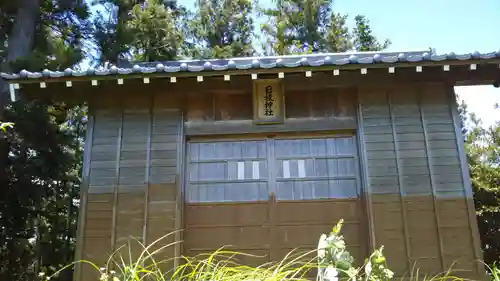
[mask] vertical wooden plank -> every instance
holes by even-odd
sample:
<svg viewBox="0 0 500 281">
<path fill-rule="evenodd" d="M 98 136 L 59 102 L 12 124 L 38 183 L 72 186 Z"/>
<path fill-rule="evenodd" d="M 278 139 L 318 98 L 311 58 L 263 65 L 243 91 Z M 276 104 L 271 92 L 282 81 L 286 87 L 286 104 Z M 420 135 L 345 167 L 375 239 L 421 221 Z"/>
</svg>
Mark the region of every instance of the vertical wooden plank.
<svg viewBox="0 0 500 281">
<path fill-rule="evenodd" d="M 268 168 L 269 172 L 268 177 L 268 187 L 269 199 L 268 203 L 269 217 L 269 246 L 269 256 L 271 261 L 273 261 L 280 257 L 278 251 L 273 251 L 273 245 L 278 245 L 279 241 L 277 241 L 279 236 L 278 232 L 277 225 L 276 226 L 278 220 L 277 215 L 276 188 L 276 180 L 275 141 L 274 139 L 269 139 L 269 137 L 266 141 L 266 148 L 268 163 Z"/>
<path fill-rule="evenodd" d="M 269 256 L 271 261 L 277 261 L 280 257 L 280 253 L 278 248 L 273 245 L 279 245 L 279 240 L 278 225 L 277 227 L 278 221 L 278 210 L 277 201 L 275 193 L 271 193 L 269 197 L 269 203 L 268 201 L 269 207 L 269 229 L 270 233 L 269 240 L 270 245 L 269 250 Z"/>
<path fill-rule="evenodd" d="M 192 151 L 191 146 L 190 144 L 186 142 L 184 155 L 185 159 L 183 168 L 183 172 L 180 176 L 184 178 L 183 180 L 182 187 L 183 185 L 182 191 L 183 203 L 182 212 L 183 218 L 182 216 L 181 224 L 183 228 L 183 230 L 181 234 L 182 241 L 184 241 L 185 233 L 183 232 L 187 230 L 187 219 L 185 211 L 186 209 L 185 205 L 187 204 L 188 200 L 192 199 L 190 198 L 185 196 L 189 196 L 187 191 L 188 186 L 187 182 L 189 177 L 189 164 L 191 160 L 191 155 Z M 182 253 L 183 255 L 187 253 L 188 249 L 186 246 L 186 243 L 183 242 L 182 249 Z M 182 114 L 185 116 L 187 115 Z"/>
<path fill-rule="evenodd" d="M 392 92 L 387 91 L 387 100 L 389 108 L 390 119 L 392 131 L 392 135 L 394 144 L 396 166 L 396 170 L 398 175 L 398 182 L 400 202 L 402 219 L 403 228 L 404 232 L 404 236 L 408 266 L 408 270 L 412 268 L 411 261 L 410 245 L 406 214 L 406 210 L 403 197 L 404 197 L 403 188 L 402 184 L 403 184 L 400 162 L 399 148 L 399 144 L 397 138 L 396 127 L 395 122 L 394 109 L 392 101 Z"/>
<path fill-rule="evenodd" d="M 363 200 L 368 201 L 363 197 L 367 196 L 363 193 L 362 185 L 361 168 L 361 163 L 359 155 L 359 150 L 358 148 L 353 151 L 354 157 L 354 162 L 356 178 L 356 184 L 358 200 Z M 365 243 L 360 244 L 361 249 L 360 253 L 365 256 L 369 255 L 371 251 L 368 250 L 372 248 L 370 236 L 371 228 L 370 223 L 373 221 L 370 221 L 369 216 L 365 216 L 361 215 L 360 222 L 361 220 L 361 224 L 360 228 L 361 232 L 366 234 L 366 238 L 368 241 L 368 248 L 364 247 Z M 352 138 L 355 146 L 357 147 L 358 145 L 357 137 L 353 136 Z M 369 213 L 368 212 L 366 205 L 360 208 L 364 210 L 365 214 Z"/>
<path fill-rule="evenodd" d="M 183 207 L 177 201 L 179 182 L 178 174 L 179 162 L 179 156 L 178 145 L 180 120 L 179 115 L 180 111 L 179 96 L 176 92 L 168 91 L 170 92 L 153 92 L 152 123 L 149 174 L 148 189 L 149 187 L 148 204 L 148 218 L 146 233 L 146 239 L 151 247 L 151 251 L 159 251 L 154 256 L 155 261 L 165 261 L 158 265 L 164 272 L 171 271 L 178 263 L 176 257 L 181 252 L 180 243 L 174 240 L 180 237 L 176 228 L 179 223 L 177 216 L 179 212 L 178 209 Z M 151 245 L 154 241 L 155 245 Z"/>
<path fill-rule="evenodd" d="M 357 138 L 359 158 L 360 159 L 359 164 L 360 168 L 361 184 L 365 198 L 365 208 L 367 212 L 368 225 L 369 245 L 370 249 L 374 250 L 376 246 L 376 239 L 375 234 L 374 219 L 372 198 L 372 194 L 369 183 L 367 166 L 368 162 L 367 154 L 366 149 L 365 138 L 363 114 L 363 105 L 360 101 L 360 93 L 361 89 L 358 89 L 357 94 L 357 110 L 356 114 L 357 122 Z"/>
<path fill-rule="evenodd" d="M 433 175 L 431 159 L 431 152 L 429 148 L 429 139 L 427 129 L 426 121 L 423 108 L 422 101 L 423 97 L 422 91 L 421 87 L 418 93 L 418 99 L 419 103 L 418 105 L 420 116 L 421 125 L 423 130 L 424 140 L 424 145 L 426 153 L 427 166 L 430 179 L 431 189 L 433 200 L 433 204 L 436 226 L 437 235 L 438 239 L 440 259 L 442 267 L 440 268 L 444 271 L 447 270 L 443 267 L 445 267 L 444 251 L 443 247 L 442 236 L 440 226 L 440 221 L 438 213 L 437 198 L 436 190 L 435 185 L 435 178 Z"/>
<path fill-rule="evenodd" d="M 475 263 L 478 275 L 481 277 L 485 276 L 485 269 L 484 264 L 479 261 L 483 261 L 483 257 L 481 249 L 481 245 L 479 232 L 473 197 L 472 185 L 464 145 L 464 137 L 461 128 L 460 116 L 456 104 L 456 95 L 453 87 L 448 85 L 447 90 L 448 101 L 455 130 L 456 141 L 462 173 L 462 179 L 465 191 L 467 208 L 469 215 L 469 225 L 473 242 L 475 259 L 477 259 Z"/>
<path fill-rule="evenodd" d="M 86 224 L 87 195 L 89 183 L 91 152 L 95 119 L 94 120 L 93 111 L 89 107 L 88 120 L 86 131 L 84 151 L 83 159 L 82 176 L 82 183 L 80 193 L 80 208 L 78 218 L 77 232 L 75 252 L 75 261 L 79 261 L 83 259 L 84 236 Z M 81 272 L 82 263 L 76 263 L 75 267 L 75 271 L 73 277 L 74 280 L 78 281 L 82 279 Z"/>
<path fill-rule="evenodd" d="M 119 187 L 120 169 L 121 148 L 123 135 L 123 121 L 124 117 L 123 108 L 120 108 L 120 125 L 118 133 L 117 144 L 115 179 L 113 185 L 113 197 L 112 220 L 111 246 L 112 253 L 114 253 L 116 249 L 116 239 L 117 217 L 118 191 Z"/>
<path fill-rule="evenodd" d="M 174 247 L 174 268 L 178 268 L 180 261 L 180 257 L 182 254 L 182 244 L 179 242 L 182 241 L 182 234 L 181 230 L 183 223 L 184 196 L 185 172 L 186 170 L 184 166 L 186 161 L 185 160 L 186 155 L 185 150 L 184 120 L 184 115 L 181 110 L 180 114 L 179 127 L 177 137 L 177 174 L 175 182 L 177 188 L 176 193 L 175 223 L 174 221 L 175 231 L 174 238 L 176 243 Z"/>
<path fill-rule="evenodd" d="M 154 98 L 153 94 L 151 94 L 149 107 L 148 111 L 149 117 L 148 124 L 147 141 L 146 154 L 145 177 L 145 181 L 146 187 L 145 185 L 144 208 L 144 215 L 142 241 L 143 245 L 147 247 L 147 242 L 148 244 L 147 237 L 148 224 L 149 208 L 149 194 L 150 182 L 149 178 L 150 174 L 151 152 L 152 131 L 153 115 Z"/>
<path fill-rule="evenodd" d="M 268 189 L 269 195 L 273 195 L 272 194 L 276 195 L 276 175 L 275 144 L 275 140 L 270 138 L 266 139 L 266 153 L 268 164 L 268 168 L 269 172 L 268 176 L 269 180 L 269 184 Z"/>
</svg>

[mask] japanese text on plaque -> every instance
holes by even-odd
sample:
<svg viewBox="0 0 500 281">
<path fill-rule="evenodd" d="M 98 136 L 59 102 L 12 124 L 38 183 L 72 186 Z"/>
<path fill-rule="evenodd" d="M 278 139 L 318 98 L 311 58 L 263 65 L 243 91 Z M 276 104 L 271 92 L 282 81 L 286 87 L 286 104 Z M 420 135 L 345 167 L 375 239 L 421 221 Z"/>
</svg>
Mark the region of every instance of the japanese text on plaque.
<svg viewBox="0 0 500 281">
<path fill-rule="evenodd" d="M 264 106 L 264 115 L 267 116 L 273 116 L 273 111 L 272 109 L 274 101 L 273 96 L 273 88 L 271 85 L 267 85 L 265 89 L 265 93 L 264 97 L 265 101 Z"/>
</svg>

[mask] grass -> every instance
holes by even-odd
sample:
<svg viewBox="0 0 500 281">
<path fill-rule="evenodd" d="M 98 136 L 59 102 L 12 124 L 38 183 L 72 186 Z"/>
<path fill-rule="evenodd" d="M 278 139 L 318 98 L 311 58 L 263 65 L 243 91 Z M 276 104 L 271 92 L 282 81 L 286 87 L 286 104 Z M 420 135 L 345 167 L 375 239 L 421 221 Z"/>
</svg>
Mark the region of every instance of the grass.
<svg viewBox="0 0 500 281">
<path fill-rule="evenodd" d="M 104 267 L 100 267 L 90 261 L 82 260 L 63 267 L 47 279 L 49 279 L 77 263 L 84 263 L 89 264 L 99 273 L 101 281 L 107 280 L 118 281 L 136 281 L 143 280 L 166 281 L 181 280 L 185 281 L 198 280 L 222 281 L 249 280 L 264 280 L 268 281 L 279 280 L 308 280 L 305 275 L 318 267 L 313 259 L 304 261 L 312 252 L 301 253 L 291 251 L 281 262 L 267 263 L 254 267 L 240 264 L 235 260 L 239 257 L 249 257 L 260 258 L 258 256 L 226 250 L 222 248 L 210 253 L 197 255 L 193 257 L 183 256 L 179 258 L 179 266 L 170 271 L 162 271 L 163 265 L 172 264 L 174 259 L 156 260 L 154 256 L 166 248 L 172 247 L 174 243 L 163 246 L 155 250 L 150 249 L 161 240 L 159 239 L 150 245 L 144 247 L 139 257 L 134 260 L 130 251 L 127 258 L 116 254 L 118 250 L 110 257 Z"/>
<path fill-rule="evenodd" d="M 376 281 L 397 280 L 387 266 L 383 252 L 383 247 L 374 251 L 365 261 L 363 265 L 358 267 L 353 265 L 353 260 L 346 248 L 343 237 L 340 233 L 342 222 L 341 220 L 328 235 L 322 235 L 317 250 L 304 252 L 300 252 L 296 250 L 289 252 L 281 261 L 265 263 L 257 266 L 242 265 L 236 261 L 241 257 L 248 257 L 258 258 L 258 256 L 232 251 L 221 248 L 211 253 L 200 254 L 193 257 L 182 256 L 177 259 L 171 258 L 163 260 L 156 259 L 161 252 L 179 243 L 170 243 L 160 246 L 172 233 L 160 238 L 147 246 L 136 240 L 142 250 L 138 257 L 134 259 L 129 246 L 127 258 L 120 254 L 125 246 L 115 251 L 108 259 L 103 268 L 90 261 L 80 260 L 66 266 L 49 276 L 41 273 L 42 279 L 47 280 L 57 275 L 62 271 L 79 263 L 90 264 L 100 275 L 99 281 L 182 281 L 248 281 L 252 280 L 267 281 L 290 280 L 297 281 L 317 279 L 317 281 L 337 281 L 341 280 Z M 419 268 L 415 264 L 409 275 L 405 276 L 404 280 L 413 281 L 460 281 L 465 279 L 453 276 L 453 269 L 433 276 L 427 276 L 420 274 Z M 489 279 L 493 281 L 500 281 L 500 270 L 496 265 L 486 266 Z M 175 262 L 179 265 L 175 268 L 172 266 Z M 174 268 L 170 270 L 162 270 L 162 268 Z"/>
</svg>

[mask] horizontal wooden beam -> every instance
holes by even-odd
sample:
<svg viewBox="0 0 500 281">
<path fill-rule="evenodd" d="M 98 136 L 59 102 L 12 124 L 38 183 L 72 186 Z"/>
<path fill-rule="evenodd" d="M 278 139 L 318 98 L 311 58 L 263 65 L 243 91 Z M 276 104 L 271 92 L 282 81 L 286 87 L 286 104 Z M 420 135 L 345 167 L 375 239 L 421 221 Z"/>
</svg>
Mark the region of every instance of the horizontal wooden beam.
<svg viewBox="0 0 500 281">
<path fill-rule="evenodd" d="M 185 122 L 185 134 L 189 136 L 218 135 L 239 134 L 251 132 L 254 133 L 275 133 L 300 131 L 304 132 L 313 131 L 352 130 L 350 129 L 356 129 L 356 120 L 353 118 L 348 117 L 344 118 L 305 119 L 286 119 L 285 123 L 281 124 L 263 125 L 255 125 L 252 120 L 232 121 L 217 121 L 213 122 L 193 121 Z"/>
<path fill-rule="evenodd" d="M 351 87 L 372 85 L 379 86 L 400 84 L 443 83 L 450 85 L 480 85 L 491 84 L 500 79 L 500 70 L 498 65 L 486 64 L 488 65 L 477 65 L 473 71 L 469 66 L 456 66 L 450 65 L 449 71 L 443 71 L 442 67 L 429 67 L 423 68 L 422 72 L 418 72 L 413 68 L 405 68 L 395 67 L 393 74 L 386 69 L 377 68 L 368 70 L 368 74 L 363 74 L 357 69 L 341 69 L 336 76 L 330 71 L 313 69 L 311 77 L 306 77 L 303 72 L 297 73 L 285 73 L 282 79 L 286 93 L 286 89 L 303 90 L 330 87 Z M 171 83 L 169 79 L 150 78 L 150 84 L 144 84 L 142 79 L 127 79 L 126 87 L 118 85 L 115 80 L 109 81 L 101 81 L 98 86 L 92 86 L 89 81 L 81 81 L 73 80 L 72 87 L 66 87 L 65 83 L 47 83 L 47 88 L 41 88 L 36 84 L 21 84 L 21 93 L 29 92 L 34 95 L 41 95 L 57 93 L 64 93 L 63 98 L 68 99 L 75 94 L 83 95 L 84 99 L 89 96 L 101 95 L 105 93 L 118 92 L 123 95 L 140 95 L 146 92 L 158 92 L 167 94 L 173 92 L 186 92 L 190 91 L 199 93 L 220 91 L 231 92 L 251 91 L 252 80 L 250 76 L 234 75 L 228 82 L 222 75 L 205 79 L 202 83 L 197 82 L 197 77 L 178 78 L 176 83 Z M 278 79 L 278 73 L 260 73 L 257 79 Z"/>
</svg>

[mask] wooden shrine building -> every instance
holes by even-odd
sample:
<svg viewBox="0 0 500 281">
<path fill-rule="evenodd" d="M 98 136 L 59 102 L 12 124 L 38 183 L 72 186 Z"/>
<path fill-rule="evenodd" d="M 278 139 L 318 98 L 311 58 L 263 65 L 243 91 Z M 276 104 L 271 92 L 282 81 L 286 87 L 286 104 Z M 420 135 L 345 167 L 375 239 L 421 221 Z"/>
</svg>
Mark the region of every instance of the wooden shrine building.
<svg viewBox="0 0 500 281">
<path fill-rule="evenodd" d="M 341 217 L 346 221 L 343 230 L 350 253 L 361 262 L 374 247 L 384 244 L 389 266 L 399 276 L 409 275 L 414 267 L 427 274 L 441 273 L 453 265 L 457 275 L 475 278 L 483 275 L 482 256 L 469 175 L 453 86 L 493 84 L 500 78 L 500 52 L 440 55 L 423 51 L 400 53 L 370 53 L 324 54 L 149 63 L 103 69 L 3 73 L 2 77 L 9 81 L 12 97 L 61 99 L 70 102 L 88 101 L 89 107 L 76 260 L 85 259 L 104 265 L 108 255 L 133 238 L 147 244 L 175 230 L 180 230 L 158 244 L 184 241 L 161 252 L 162 259 L 213 251 L 224 245 L 231 245 L 234 250 L 265 256 L 260 263 L 270 260 L 278 260 L 294 248 L 314 249 L 321 233 L 328 231 Z M 96 280 L 90 267 L 79 265 L 76 272 L 76 280 Z M 131 251 L 134 256 L 141 250 L 136 243 L 131 243 Z"/>
</svg>

